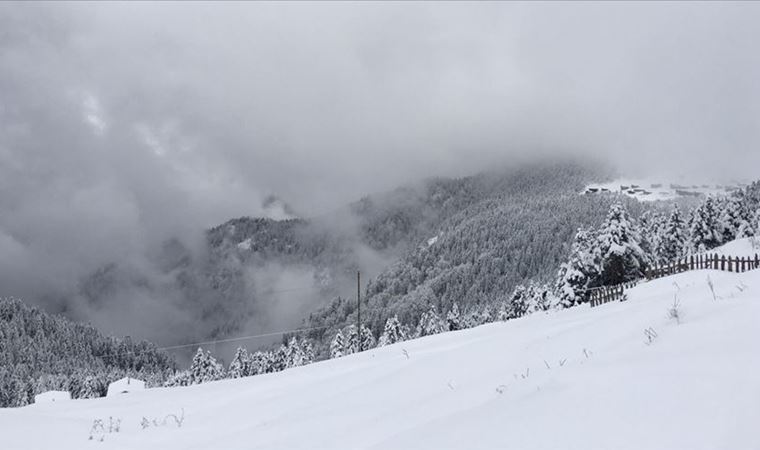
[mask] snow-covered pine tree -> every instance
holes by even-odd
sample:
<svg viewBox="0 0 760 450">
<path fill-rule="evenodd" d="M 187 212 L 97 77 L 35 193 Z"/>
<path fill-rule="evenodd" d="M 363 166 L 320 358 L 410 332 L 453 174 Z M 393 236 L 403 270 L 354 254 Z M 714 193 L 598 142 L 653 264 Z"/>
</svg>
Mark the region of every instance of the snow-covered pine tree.
<svg viewBox="0 0 760 450">
<path fill-rule="evenodd" d="M 100 381 L 97 377 L 91 375 L 85 377 L 80 391 L 77 398 L 88 399 L 94 398 L 98 398 L 103 396 L 103 387 Z"/>
<path fill-rule="evenodd" d="M 660 256 L 662 242 L 661 241 L 662 230 L 665 225 L 665 219 L 662 214 L 650 211 L 645 211 L 639 219 L 638 227 L 640 234 L 640 246 L 643 252 L 648 255 L 653 262 L 661 262 L 661 254 Z"/>
<path fill-rule="evenodd" d="M 467 310 L 461 322 L 463 328 L 472 328 L 477 326 L 481 324 L 480 321 L 480 313 L 478 309 L 475 305 L 471 305 Z"/>
<path fill-rule="evenodd" d="M 586 301 L 586 289 L 594 284 L 599 275 L 599 258 L 598 249 L 594 248 L 595 236 L 592 230 L 579 228 L 572 244 L 568 261 L 560 266 L 556 284 L 557 303 L 559 307 L 570 307 Z"/>
<path fill-rule="evenodd" d="M 193 379 L 191 374 L 189 370 L 184 370 L 176 372 L 168 378 L 164 384 L 165 387 L 173 387 L 188 386 L 193 384 Z"/>
<path fill-rule="evenodd" d="M 523 285 L 519 285 L 515 287 L 515 288 L 510 299 L 510 314 L 509 318 L 512 319 L 517 318 L 522 316 L 527 313 L 528 305 L 526 295 L 526 289 Z"/>
<path fill-rule="evenodd" d="M 551 306 L 550 290 L 545 286 L 539 286 L 531 285 L 528 290 L 528 303 L 527 312 L 531 313 L 550 310 Z"/>
<path fill-rule="evenodd" d="M 530 282 L 526 288 L 523 294 L 525 301 L 526 308 L 525 309 L 525 313 L 528 314 L 535 312 L 535 305 L 536 287 L 534 283 Z"/>
<path fill-rule="evenodd" d="M 722 239 L 724 243 L 734 239 L 752 236 L 750 232 L 753 213 L 747 197 L 744 190 L 738 190 L 730 195 L 723 201 L 721 213 L 719 221 L 723 232 Z"/>
<path fill-rule="evenodd" d="M 478 320 L 479 324 L 484 324 L 493 322 L 494 318 L 490 304 L 486 302 L 480 305 L 479 313 L 480 312 Z"/>
<path fill-rule="evenodd" d="M 227 378 L 239 378 L 251 375 L 251 365 L 250 356 L 245 348 L 241 347 L 238 347 L 232 361 L 229 366 L 227 373 Z"/>
<path fill-rule="evenodd" d="M 600 229 L 597 238 L 597 244 L 601 257 L 601 271 L 599 281 L 601 285 L 609 286 L 637 279 L 643 276 L 645 268 L 649 263 L 649 259 L 640 246 L 641 239 L 637 228 L 630 218 L 624 206 L 620 203 L 615 203 L 611 207 L 607 217 Z"/>
<path fill-rule="evenodd" d="M 754 213 L 748 213 L 749 220 L 743 221 L 737 231 L 736 236 L 737 239 L 751 237 L 756 237 L 760 232 L 760 209 Z"/>
<path fill-rule="evenodd" d="M 708 197 L 702 203 L 693 210 L 690 220 L 689 227 L 690 240 L 689 244 L 693 252 L 703 252 L 714 248 L 718 246 L 722 243 L 722 232 L 719 221 L 718 211 L 716 210 L 715 201 L 712 197 Z"/>
<path fill-rule="evenodd" d="M 346 344 L 345 339 L 341 330 L 338 330 L 335 336 L 332 340 L 330 344 L 330 358 L 338 358 L 343 356 L 345 351 Z"/>
<path fill-rule="evenodd" d="M 660 263 L 670 263 L 683 256 L 685 252 L 687 244 L 686 227 L 685 222 L 677 205 L 676 205 L 668 217 L 664 227 L 660 231 L 658 252 L 660 257 Z"/>
<path fill-rule="evenodd" d="M 190 369 L 193 384 L 198 384 L 211 381 L 219 380 L 224 378 L 224 369 L 221 364 L 219 364 L 209 351 L 204 352 L 201 347 L 199 348 L 193 358 Z"/>
<path fill-rule="evenodd" d="M 290 338 L 289 342 L 284 347 L 285 359 L 284 357 L 285 368 L 289 368 L 296 367 L 304 365 L 306 360 L 304 352 L 301 343 L 295 336 Z"/>
<path fill-rule="evenodd" d="M 461 319 L 460 315 L 459 308 L 456 302 L 452 305 L 452 309 L 447 313 L 446 318 L 447 326 L 449 331 L 455 331 L 461 329 L 462 324 L 461 323 Z"/>
<path fill-rule="evenodd" d="M 435 308 L 432 304 L 428 310 L 428 311 L 423 312 L 417 327 L 416 333 L 417 337 L 427 336 L 444 332 L 447 328 L 445 323 L 436 312 Z"/>
<path fill-rule="evenodd" d="M 385 346 L 406 340 L 402 327 L 396 315 L 395 315 L 387 319 L 382 333 L 378 342 L 378 346 Z"/>
<path fill-rule="evenodd" d="M 315 359 L 315 352 L 312 344 L 310 340 L 304 339 L 301 343 L 303 354 L 303 363 L 304 365 L 313 363 Z"/>
<path fill-rule="evenodd" d="M 361 327 L 361 350 L 365 351 L 376 347 L 376 340 L 372 332 L 369 328 L 362 324 Z"/>
<path fill-rule="evenodd" d="M 507 302 L 505 301 L 501 301 L 498 306 L 496 316 L 497 314 L 496 320 L 501 321 L 505 321 L 509 320 L 510 316 L 510 309 Z"/>
<path fill-rule="evenodd" d="M 256 375 L 271 372 L 270 365 L 271 367 L 271 356 L 269 352 L 255 351 L 250 357 L 250 371 L 251 375 Z"/>
<path fill-rule="evenodd" d="M 358 352 L 359 338 L 359 334 L 355 325 L 352 324 L 345 328 L 345 343 L 344 347 L 343 354 L 346 355 L 352 354 Z"/>
</svg>

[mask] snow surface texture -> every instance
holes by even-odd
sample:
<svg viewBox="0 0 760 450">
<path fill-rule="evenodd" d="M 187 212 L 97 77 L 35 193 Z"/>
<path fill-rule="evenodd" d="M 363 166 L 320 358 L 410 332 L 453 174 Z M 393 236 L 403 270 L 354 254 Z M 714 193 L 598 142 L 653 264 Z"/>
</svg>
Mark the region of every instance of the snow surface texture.
<svg viewBox="0 0 760 450">
<path fill-rule="evenodd" d="M 278 373 L 180 388 L 153 389 L 107 398 L 32 405 L 28 407 L 0 410 L 3 449 L 263 449 L 504 449 L 730 449 L 760 449 L 760 377 L 760 270 L 738 274 L 714 271 L 692 271 L 644 283 L 628 291 L 629 301 L 611 303 L 592 309 L 585 306 L 431 336 Z M 679 323 L 668 313 L 677 295 Z M 110 425 L 120 419 L 117 433 Z"/>
<path fill-rule="evenodd" d="M 143 390 L 145 389 L 145 382 L 134 378 L 126 377 L 113 382 L 109 384 L 107 392 L 107 396 L 114 396 L 133 392 Z"/>
<path fill-rule="evenodd" d="M 47 391 L 34 396 L 34 403 L 41 404 L 39 403 L 68 401 L 71 400 L 71 394 L 67 391 Z"/>
<path fill-rule="evenodd" d="M 748 257 L 753 257 L 757 254 L 760 254 L 760 238 L 756 237 L 750 237 L 748 238 L 736 239 L 705 253 L 711 254 L 715 254 L 741 258 Z"/>
<path fill-rule="evenodd" d="M 700 184 L 656 181 L 643 179 L 621 179 L 606 183 L 596 183 L 588 185 L 581 193 L 586 194 L 596 194 L 605 192 L 622 193 L 630 197 L 643 201 L 671 200 L 679 197 L 709 195 L 724 195 L 744 185 L 734 182 L 722 184 L 718 183 Z"/>
</svg>

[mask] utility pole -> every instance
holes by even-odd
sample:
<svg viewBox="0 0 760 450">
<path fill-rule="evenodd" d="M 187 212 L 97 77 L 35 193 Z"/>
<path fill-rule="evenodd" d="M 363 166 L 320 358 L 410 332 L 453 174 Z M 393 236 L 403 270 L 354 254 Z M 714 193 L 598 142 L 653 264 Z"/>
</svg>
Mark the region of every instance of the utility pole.
<svg viewBox="0 0 760 450">
<path fill-rule="evenodd" d="M 360 353 L 363 349 L 362 348 L 361 318 L 361 311 L 360 292 L 361 288 L 360 281 L 360 271 L 357 271 L 357 322 L 358 344 L 358 349 Z"/>
</svg>

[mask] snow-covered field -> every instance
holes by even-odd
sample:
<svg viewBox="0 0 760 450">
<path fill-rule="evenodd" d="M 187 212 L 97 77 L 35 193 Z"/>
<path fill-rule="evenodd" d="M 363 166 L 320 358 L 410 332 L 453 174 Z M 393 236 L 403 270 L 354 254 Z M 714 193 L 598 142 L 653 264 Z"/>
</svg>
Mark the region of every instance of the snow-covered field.
<svg viewBox="0 0 760 450">
<path fill-rule="evenodd" d="M 48 403 L 0 411 L 0 448 L 5 449 L 341 449 L 481 449 L 485 448 L 610 450 L 615 449 L 759 449 L 760 439 L 760 270 L 741 274 L 707 271 L 689 272 L 652 281 L 630 290 L 628 302 L 608 304 L 592 309 L 586 306 L 420 339 L 275 374 L 181 388 L 155 389 L 101 399 Z M 88 438 L 94 419 L 103 419 L 107 431 L 109 417 L 121 419 L 120 431 Z M 667 315 L 676 295 L 680 302 L 680 324 Z M 171 419 L 162 425 L 165 415 L 185 413 L 181 428 Z M 141 427 L 142 418 L 159 419 L 158 426 Z M 708 276 L 714 285 L 716 299 L 708 286 Z"/>
</svg>

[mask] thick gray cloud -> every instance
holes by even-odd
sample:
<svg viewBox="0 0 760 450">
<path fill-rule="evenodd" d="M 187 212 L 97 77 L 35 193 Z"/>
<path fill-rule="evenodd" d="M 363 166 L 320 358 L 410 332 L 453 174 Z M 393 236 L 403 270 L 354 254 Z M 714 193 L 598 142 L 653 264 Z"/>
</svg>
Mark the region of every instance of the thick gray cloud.
<svg viewBox="0 0 760 450">
<path fill-rule="evenodd" d="M 116 259 L 139 265 L 168 236 L 198 241 L 200 230 L 235 216 L 262 214 L 262 201 L 271 193 L 282 197 L 303 214 L 320 214 L 367 193 L 431 175 L 460 175 L 531 156 L 580 153 L 606 157 L 632 172 L 657 170 L 724 176 L 751 176 L 760 163 L 760 28 L 760 3 L 620 3 L 552 4 L 492 3 L 329 3 L 250 4 L 148 3 L 3 3 L 0 7 L 0 283 L 5 293 L 33 297 L 73 288 L 81 275 Z"/>
</svg>

